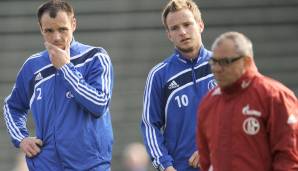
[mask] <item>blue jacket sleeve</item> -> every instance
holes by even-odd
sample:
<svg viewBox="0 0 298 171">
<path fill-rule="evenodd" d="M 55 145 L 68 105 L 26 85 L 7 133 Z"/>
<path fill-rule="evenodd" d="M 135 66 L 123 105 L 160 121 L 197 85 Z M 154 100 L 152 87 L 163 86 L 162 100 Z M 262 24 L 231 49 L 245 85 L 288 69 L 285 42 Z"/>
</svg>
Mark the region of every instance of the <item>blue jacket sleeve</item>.
<svg viewBox="0 0 298 171">
<path fill-rule="evenodd" d="M 161 77 L 157 74 L 158 70 L 159 70 L 166 65 L 162 63 L 151 70 L 147 78 L 144 94 L 143 105 L 143 112 L 142 116 L 141 129 L 145 145 L 152 161 L 153 166 L 157 169 L 162 170 L 166 169 L 168 166 L 172 166 L 173 159 L 168 153 L 168 151 L 165 145 L 165 141 L 163 136 L 162 129 L 165 124 L 164 115 L 163 99 L 162 95 L 163 95 L 162 81 Z"/>
<path fill-rule="evenodd" d="M 5 99 L 4 104 L 3 110 L 4 112 L 4 117 L 8 132 L 10 134 L 12 142 L 15 146 L 15 147 L 19 147 L 20 143 L 22 139 L 29 136 L 29 132 L 27 128 L 26 127 L 27 113 L 29 109 L 29 101 L 24 84 L 24 80 L 22 76 L 22 71 L 18 74 L 16 82 L 10 95 Z"/>
<path fill-rule="evenodd" d="M 82 75 L 78 70 L 72 63 L 66 64 L 58 70 L 63 76 L 64 81 L 66 85 L 70 90 L 74 96 L 75 100 L 86 109 L 96 117 L 101 117 L 108 109 L 112 94 L 113 78 L 113 71 L 111 62 L 109 57 L 106 53 L 98 52 L 92 57 L 92 61 L 90 62 L 91 68 L 90 66 L 88 70 L 88 74 L 84 77 Z"/>
</svg>

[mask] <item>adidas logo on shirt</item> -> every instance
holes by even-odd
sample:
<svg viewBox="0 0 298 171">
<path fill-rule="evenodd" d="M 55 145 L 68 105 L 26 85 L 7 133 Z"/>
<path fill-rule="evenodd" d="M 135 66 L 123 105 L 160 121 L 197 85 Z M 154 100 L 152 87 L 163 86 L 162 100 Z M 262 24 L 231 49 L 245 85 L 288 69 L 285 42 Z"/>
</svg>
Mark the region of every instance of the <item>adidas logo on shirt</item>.
<svg viewBox="0 0 298 171">
<path fill-rule="evenodd" d="M 175 81 L 174 79 L 169 85 L 168 88 L 169 90 L 179 87 L 179 86 Z"/>
<path fill-rule="evenodd" d="M 43 79 L 43 77 L 41 73 L 39 72 L 35 78 L 35 81 L 39 81 L 39 80 Z"/>
</svg>

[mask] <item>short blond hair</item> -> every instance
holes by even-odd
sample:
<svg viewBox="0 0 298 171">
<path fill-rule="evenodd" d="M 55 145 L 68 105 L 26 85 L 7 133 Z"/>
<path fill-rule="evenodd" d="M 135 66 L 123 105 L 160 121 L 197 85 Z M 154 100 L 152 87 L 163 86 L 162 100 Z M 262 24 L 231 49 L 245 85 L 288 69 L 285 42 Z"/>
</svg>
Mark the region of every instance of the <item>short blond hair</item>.
<svg viewBox="0 0 298 171">
<path fill-rule="evenodd" d="M 191 0 L 170 0 L 165 7 L 162 13 L 162 22 L 166 29 L 168 29 L 167 25 L 166 20 L 167 17 L 170 12 L 175 12 L 179 11 L 183 9 L 188 9 L 192 12 L 194 16 L 197 21 L 201 21 L 202 20 L 201 15 L 201 13 L 196 3 L 195 3 Z"/>
</svg>

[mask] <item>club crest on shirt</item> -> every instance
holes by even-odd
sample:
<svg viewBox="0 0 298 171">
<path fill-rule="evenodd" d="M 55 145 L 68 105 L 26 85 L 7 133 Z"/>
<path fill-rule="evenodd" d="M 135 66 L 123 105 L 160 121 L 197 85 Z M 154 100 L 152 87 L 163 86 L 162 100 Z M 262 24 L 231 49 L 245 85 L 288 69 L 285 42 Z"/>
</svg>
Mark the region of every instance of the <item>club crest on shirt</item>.
<svg viewBox="0 0 298 171">
<path fill-rule="evenodd" d="M 208 90 L 211 90 L 217 86 L 217 83 L 215 79 L 213 79 L 209 81 L 208 84 Z"/>
<path fill-rule="evenodd" d="M 66 94 L 66 98 L 70 98 L 69 99 L 74 97 L 74 95 L 69 91 L 67 91 Z"/>
<path fill-rule="evenodd" d="M 260 124 L 258 120 L 256 118 L 252 117 L 248 117 L 248 118 L 244 120 L 243 125 L 243 129 L 246 134 L 251 135 L 255 135 L 259 132 L 260 128 Z"/>
</svg>

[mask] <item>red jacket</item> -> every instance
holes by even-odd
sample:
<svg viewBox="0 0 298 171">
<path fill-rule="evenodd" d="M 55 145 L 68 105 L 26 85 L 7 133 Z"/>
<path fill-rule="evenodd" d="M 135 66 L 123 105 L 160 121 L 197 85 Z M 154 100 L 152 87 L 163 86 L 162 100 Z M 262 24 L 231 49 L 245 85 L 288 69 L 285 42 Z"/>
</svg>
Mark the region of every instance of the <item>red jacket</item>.
<svg viewBox="0 0 298 171">
<path fill-rule="evenodd" d="M 248 71 L 237 82 L 225 89 L 216 88 L 209 92 L 200 105 L 198 114 L 197 140 L 200 156 L 201 171 L 207 171 L 211 165 L 214 171 L 298 171 L 298 102 L 293 92 L 278 82 L 264 76 L 255 71 Z"/>
</svg>

